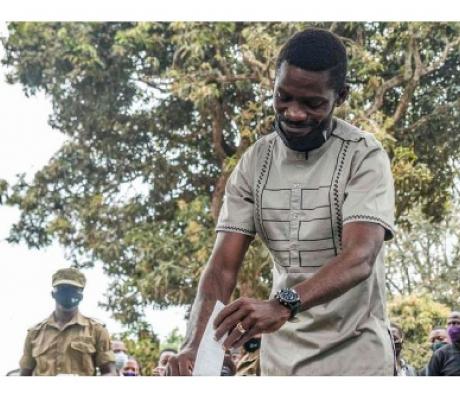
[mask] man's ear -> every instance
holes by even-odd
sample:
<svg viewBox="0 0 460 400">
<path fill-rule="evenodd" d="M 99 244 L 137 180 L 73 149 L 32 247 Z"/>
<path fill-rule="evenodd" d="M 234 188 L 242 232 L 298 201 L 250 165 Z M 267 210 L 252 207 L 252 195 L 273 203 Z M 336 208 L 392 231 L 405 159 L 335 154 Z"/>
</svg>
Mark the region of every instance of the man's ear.
<svg viewBox="0 0 460 400">
<path fill-rule="evenodd" d="M 54 300 L 55 298 L 55 292 L 54 288 L 51 292 L 51 295 Z"/>
<path fill-rule="evenodd" d="M 339 90 L 336 102 L 336 106 L 338 107 L 342 105 L 346 100 L 349 94 L 350 90 L 350 87 L 347 83 L 343 88 Z"/>
</svg>

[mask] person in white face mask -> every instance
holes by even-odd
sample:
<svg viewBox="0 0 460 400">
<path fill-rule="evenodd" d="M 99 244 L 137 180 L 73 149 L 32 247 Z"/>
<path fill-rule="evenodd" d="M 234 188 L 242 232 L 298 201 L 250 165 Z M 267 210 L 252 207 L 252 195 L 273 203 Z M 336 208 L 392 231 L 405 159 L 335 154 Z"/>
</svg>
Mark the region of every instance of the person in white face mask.
<svg viewBox="0 0 460 400">
<path fill-rule="evenodd" d="M 128 353 L 125 344 L 121 341 L 115 340 L 113 341 L 112 342 L 112 350 L 115 355 L 115 366 L 118 374 L 120 374 L 120 372 L 123 367 L 128 360 Z"/>
</svg>

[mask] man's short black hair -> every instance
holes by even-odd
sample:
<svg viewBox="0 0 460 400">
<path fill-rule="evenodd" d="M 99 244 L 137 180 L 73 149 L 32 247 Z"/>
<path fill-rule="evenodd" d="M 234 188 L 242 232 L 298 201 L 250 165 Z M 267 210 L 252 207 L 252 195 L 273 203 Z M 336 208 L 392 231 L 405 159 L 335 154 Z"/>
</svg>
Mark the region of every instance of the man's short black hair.
<svg viewBox="0 0 460 400">
<path fill-rule="evenodd" d="M 347 68 L 347 59 L 346 48 L 338 36 L 331 32 L 323 29 L 313 28 L 309 28 L 293 35 L 281 49 L 276 62 L 276 71 L 278 71 L 284 61 L 291 65 L 307 71 L 328 71 L 330 75 L 330 81 L 331 85 L 337 92 L 343 88 L 345 83 Z"/>
</svg>

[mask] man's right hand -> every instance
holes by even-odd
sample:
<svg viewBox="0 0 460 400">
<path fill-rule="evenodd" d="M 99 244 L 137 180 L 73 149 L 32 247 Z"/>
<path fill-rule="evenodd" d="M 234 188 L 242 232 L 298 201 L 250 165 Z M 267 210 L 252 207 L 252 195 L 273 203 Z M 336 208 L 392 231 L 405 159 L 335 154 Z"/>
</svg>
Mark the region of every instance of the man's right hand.
<svg viewBox="0 0 460 400">
<path fill-rule="evenodd" d="M 192 308 L 190 319 L 191 329 L 191 334 L 181 352 L 169 359 L 166 371 L 166 375 L 171 376 L 188 376 L 192 375 L 199 344 L 209 318 L 215 305 L 216 300 L 220 300 L 224 303 L 228 302 L 236 285 L 238 272 L 243 260 L 245 254 L 253 238 L 244 234 L 231 232 L 218 232 L 211 257 L 200 279 L 198 290 L 197 297 Z"/>
<path fill-rule="evenodd" d="M 190 348 L 185 347 L 182 351 L 177 354 L 170 357 L 166 366 L 166 376 L 191 376 L 193 371 L 194 364 L 197 354 L 197 350 Z"/>
</svg>

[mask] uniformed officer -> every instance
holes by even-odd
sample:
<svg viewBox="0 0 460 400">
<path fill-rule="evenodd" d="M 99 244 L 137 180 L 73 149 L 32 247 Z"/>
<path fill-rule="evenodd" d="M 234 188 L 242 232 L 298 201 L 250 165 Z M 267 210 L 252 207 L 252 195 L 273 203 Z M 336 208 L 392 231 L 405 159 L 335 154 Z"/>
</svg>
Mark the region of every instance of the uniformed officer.
<svg viewBox="0 0 460 400">
<path fill-rule="evenodd" d="M 244 349 L 244 353 L 237 364 L 237 368 L 236 375 L 241 376 L 261 376 L 260 365 L 260 357 L 261 335 L 259 334 L 244 343 L 243 347 Z"/>
<path fill-rule="evenodd" d="M 20 361 L 20 376 L 49 376 L 70 374 L 90 376 L 96 374 L 96 366 L 100 369 L 101 375 L 116 375 L 115 366 L 115 358 L 111 349 L 110 336 L 104 325 L 96 320 L 83 316 L 78 309 L 79 304 L 83 297 L 83 291 L 86 281 L 85 276 L 75 268 L 64 268 L 55 272 L 52 277 L 52 296 L 55 300 L 55 310 L 48 318 L 29 329 L 25 342 L 23 355 Z"/>
</svg>

